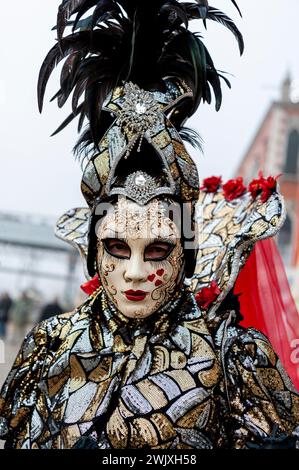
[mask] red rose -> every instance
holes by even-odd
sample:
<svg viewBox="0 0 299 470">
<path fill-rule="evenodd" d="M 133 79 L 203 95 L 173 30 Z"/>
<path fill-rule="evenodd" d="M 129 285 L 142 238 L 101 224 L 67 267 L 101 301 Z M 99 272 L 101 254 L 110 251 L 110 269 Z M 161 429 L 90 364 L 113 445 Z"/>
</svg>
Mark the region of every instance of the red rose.
<svg viewBox="0 0 299 470">
<path fill-rule="evenodd" d="M 221 292 L 218 285 L 215 281 L 212 281 L 209 287 L 205 287 L 200 290 L 195 296 L 196 301 L 199 307 L 200 307 L 205 310 L 216 300 L 220 293 Z"/>
<path fill-rule="evenodd" d="M 254 199 L 256 198 L 259 193 L 261 189 L 261 184 L 260 179 L 253 179 L 250 183 L 248 187 L 248 189 Z"/>
<path fill-rule="evenodd" d="M 203 186 L 199 188 L 202 190 L 204 190 L 208 193 L 212 193 L 217 191 L 220 186 L 222 182 L 222 178 L 220 177 L 213 176 L 203 180 Z"/>
<path fill-rule="evenodd" d="M 83 291 L 88 295 L 90 295 L 94 293 L 100 286 L 101 285 L 100 282 L 98 275 L 96 275 L 89 281 L 85 283 L 80 286 Z"/>
<path fill-rule="evenodd" d="M 243 178 L 241 177 L 237 177 L 239 178 L 229 180 L 226 184 L 223 185 L 223 190 L 225 198 L 227 201 L 231 201 L 243 195 L 246 190 L 246 186 L 243 183 Z"/>
<path fill-rule="evenodd" d="M 278 175 L 275 177 L 270 176 L 266 178 L 264 177 L 262 172 L 260 170 L 259 174 L 259 178 L 258 179 L 254 179 L 249 185 L 249 191 L 250 191 L 253 198 L 254 200 L 260 193 L 261 195 L 261 202 L 263 203 L 267 201 L 272 194 L 276 191 L 277 185 L 277 179 L 282 175 Z"/>
</svg>

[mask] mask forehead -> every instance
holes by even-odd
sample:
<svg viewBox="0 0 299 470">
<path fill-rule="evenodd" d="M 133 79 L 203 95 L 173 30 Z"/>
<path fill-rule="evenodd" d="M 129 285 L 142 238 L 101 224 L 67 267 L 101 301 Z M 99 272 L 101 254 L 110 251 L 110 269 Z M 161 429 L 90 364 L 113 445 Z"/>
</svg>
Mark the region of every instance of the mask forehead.
<svg viewBox="0 0 299 470">
<path fill-rule="evenodd" d="M 179 230 L 174 221 L 169 218 L 166 207 L 160 201 L 154 200 L 145 206 L 141 206 L 131 201 L 121 198 L 116 205 L 110 207 L 107 214 L 102 220 L 97 229 L 97 235 L 98 239 L 111 238 L 119 238 L 124 239 L 128 244 L 130 240 L 143 239 L 146 243 L 158 239 L 175 242 L 180 238 Z"/>
</svg>

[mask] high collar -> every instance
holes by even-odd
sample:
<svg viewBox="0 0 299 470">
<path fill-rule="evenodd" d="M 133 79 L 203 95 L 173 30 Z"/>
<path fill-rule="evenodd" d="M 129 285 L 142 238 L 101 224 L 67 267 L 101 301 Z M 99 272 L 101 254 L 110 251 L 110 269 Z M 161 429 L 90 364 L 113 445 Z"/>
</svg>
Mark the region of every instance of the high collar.
<svg viewBox="0 0 299 470">
<path fill-rule="evenodd" d="M 103 288 L 99 287 L 87 300 L 83 311 L 90 313 L 90 335 L 95 350 L 109 350 L 112 352 L 124 352 L 128 350 L 138 336 L 148 335 L 157 340 L 166 336 L 172 326 L 180 320 L 185 310 L 184 305 L 193 301 L 189 298 L 192 294 L 185 289 L 178 289 L 171 300 L 164 305 L 164 306 L 148 317 L 143 319 L 133 319 L 125 317 L 121 312 L 119 312 L 108 298 Z M 104 329 L 107 334 L 103 336 L 99 331 Z M 109 345 L 104 338 L 110 338 Z"/>
</svg>

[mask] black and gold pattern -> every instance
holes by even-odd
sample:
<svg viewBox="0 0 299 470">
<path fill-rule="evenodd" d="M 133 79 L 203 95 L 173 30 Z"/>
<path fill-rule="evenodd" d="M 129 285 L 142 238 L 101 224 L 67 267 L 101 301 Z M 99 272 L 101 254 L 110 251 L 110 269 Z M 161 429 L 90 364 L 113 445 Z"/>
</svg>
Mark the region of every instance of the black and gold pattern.
<svg viewBox="0 0 299 470">
<path fill-rule="evenodd" d="M 208 286 L 212 281 L 216 281 L 220 288 L 221 293 L 209 310 L 209 318 L 213 317 L 217 309 L 228 293 L 233 287 L 240 270 L 245 263 L 255 243 L 260 240 L 274 236 L 284 223 L 285 215 L 284 201 L 278 190 L 272 194 L 266 202 L 262 203 L 260 198 L 254 200 L 249 191 L 245 192 L 242 196 L 230 201 L 226 200 L 223 192 L 220 188 L 217 192 L 209 193 L 203 190 L 201 191 L 197 207 L 198 237 L 198 247 L 197 262 L 191 285 L 192 292 L 196 292 L 202 288 Z"/>
<path fill-rule="evenodd" d="M 157 162 L 161 162 L 161 172 L 165 172 L 165 181 L 160 180 L 157 194 L 172 195 L 184 202 L 193 202 L 197 200 L 199 192 L 199 183 L 197 169 L 195 164 L 187 153 L 182 140 L 178 132 L 167 117 L 167 112 L 179 102 L 192 97 L 192 92 L 183 81 L 172 79 L 165 80 L 166 92 L 155 91 L 151 92 L 140 90 L 138 91 L 145 94 L 144 102 L 146 103 L 146 96 L 150 96 L 151 100 L 161 110 L 161 120 L 151 122 L 146 109 L 146 104 L 140 106 L 144 106 L 144 110 L 139 114 L 135 109 L 131 109 L 136 115 L 149 120 L 145 130 L 137 135 L 137 140 L 144 141 L 155 151 Z M 82 192 L 89 206 L 93 207 L 96 201 L 104 200 L 112 194 L 119 194 L 119 190 L 114 180 L 118 165 L 132 152 L 134 146 L 139 147 L 133 131 L 132 135 L 124 130 L 121 121 L 123 114 L 127 116 L 126 103 L 129 94 L 128 85 L 135 86 L 131 83 L 121 87 L 117 87 L 107 99 L 103 109 L 115 115 L 115 120 L 99 143 L 99 152 L 94 155 L 87 164 L 83 174 L 81 186 Z M 189 188 L 189 192 L 182 193 L 181 188 L 182 181 Z M 132 106 L 138 107 L 139 103 L 132 101 Z M 147 156 L 143 155 L 139 160 L 146 160 Z M 150 165 L 155 164 L 151 161 Z"/>
<path fill-rule="evenodd" d="M 231 311 L 221 314 L 222 319 L 213 335 L 220 362 L 225 373 L 218 389 L 221 414 L 221 438 L 218 445 L 233 448 L 283 448 L 298 447 L 299 429 L 299 396 L 267 338 L 260 332 L 252 328 L 241 328 L 234 324 L 235 312 Z"/>
<path fill-rule="evenodd" d="M 56 224 L 55 229 L 55 235 L 62 240 L 70 244 L 79 251 L 83 264 L 84 272 L 87 278 L 89 278 L 86 265 L 87 249 L 87 237 L 88 229 L 90 221 L 90 210 L 87 208 L 76 208 L 68 211 L 60 217 Z"/>
<path fill-rule="evenodd" d="M 90 126 L 76 145 L 90 157 L 83 174 L 81 189 L 89 208 L 73 209 L 59 219 L 55 234 L 79 249 L 87 275 L 94 271 L 92 220 L 98 203 L 110 201 L 117 195 L 127 195 L 125 189 L 137 171 L 148 173 L 148 180 L 156 178 L 157 186 L 152 198 L 173 199 L 181 204 L 191 203 L 192 218 L 197 200 L 199 232 L 197 266 L 189 289 L 176 289 L 171 300 L 150 316 L 142 319 L 128 319 L 118 312 L 101 287 L 73 312 L 54 317 L 36 326 L 26 338 L 0 394 L 0 437 L 6 440 L 6 447 L 25 449 L 115 448 L 196 449 L 263 447 L 270 442 L 273 447 L 287 439 L 292 447 L 299 444 L 299 397 L 267 339 L 254 329 L 242 329 L 237 323 L 238 311 L 220 305 L 229 291 L 255 242 L 274 235 L 283 223 L 284 211 L 281 196 L 275 191 L 264 205 L 248 193 L 228 203 L 221 190 L 214 193 L 199 192 L 199 180 L 196 165 L 188 154 L 181 138 L 182 125 L 196 110 L 201 100 L 211 103 L 211 86 L 215 93 L 217 110 L 221 103 L 220 77 L 207 51 L 198 36 L 188 31 L 188 20 L 195 19 L 218 21 L 233 31 L 243 52 L 243 39 L 231 19 L 211 7 L 176 3 L 166 5 L 170 13 L 163 16 L 164 2 L 147 2 L 146 10 L 133 2 L 125 2 L 126 19 L 116 2 L 104 2 L 104 11 L 96 7 L 86 30 L 79 19 L 98 3 L 64 1 L 59 9 L 57 29 L 59 42 L 49 53 L 41 69 L 38 91 L 41 109 L 48 79 L 55 65 L 67 56 L 62 72 L 61 88 L 56 96 L 61 107 L 73 91 L 73 115 L 62 124 L 61 129 L 76 116 L 80 115 L 80 129 L 87 116 Z M 194 292 L 208 285 L 215 280 L 222 292 L 209 311 L 200 311 L 195 301 Z M 76 17 L 72 36 L 63 37 L 64 29 L 74 13 Z M 137 204 L 148 203 L 148 198 L 140 199 L 131 197 Z M 91 269 L 86 269 L 86 256 L 91 260 Z M 187 255 L 185 273 L 193 272 L 193 263 L 187 270 Z M 147 31 L 156 33 L 149 43 Z"/>
<path fill-rule="evenodd" d="M 174 448 L 178 449 L 228 447 L 244 448 L 249 444 L 258 443 L 274 432 L 291 435 L 298 425 L 299 413 L 299 398 L 285 374 L 267 339 L 256 330 L 244 330 L 233 324 L 231 311 L 224 314 L 222 323 L 212 338 L 209 326 L 199 311 L 192 293 L 185 291 L 171 302 L 166 308 L 150 317 L 147 321 L 129 320 L 118 313 L 107 302 L 101 287 L 78 310 L 48 320 L 36 327 L 26 339 L 1 393 L 0 406 L 0 426 L 2 438 L 7 439 L 7 445 L 19 448 L 71 448 L 84 445 L 87 439 L 97 448 Z"/>
</svg>

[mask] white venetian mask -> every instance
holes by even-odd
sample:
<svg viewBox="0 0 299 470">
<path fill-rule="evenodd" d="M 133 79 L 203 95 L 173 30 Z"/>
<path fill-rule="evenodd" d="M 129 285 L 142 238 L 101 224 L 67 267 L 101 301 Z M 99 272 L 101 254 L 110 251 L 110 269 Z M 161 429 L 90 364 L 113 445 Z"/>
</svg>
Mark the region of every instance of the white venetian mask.
<svg viewBox="0 0 299 470">
<path fill-rule="evenodd" d="M 155 199 L 145 206 L 141 206 L 125 199 L 120 199 L 116 206 L 112 207 L 101 221 L 97 231 L 98 243 L 97 259 L 98 273 L 102 284 L 109 298 L 120 312 L 128 318 L 146 318 L 155 312 L 170 300 L 183 276 L 184 268 L 184 257 L 178 229 L 172 220 L 164 215 L 162 205 Z"/>
</svg>

